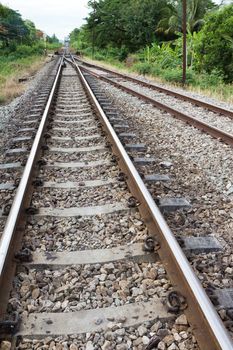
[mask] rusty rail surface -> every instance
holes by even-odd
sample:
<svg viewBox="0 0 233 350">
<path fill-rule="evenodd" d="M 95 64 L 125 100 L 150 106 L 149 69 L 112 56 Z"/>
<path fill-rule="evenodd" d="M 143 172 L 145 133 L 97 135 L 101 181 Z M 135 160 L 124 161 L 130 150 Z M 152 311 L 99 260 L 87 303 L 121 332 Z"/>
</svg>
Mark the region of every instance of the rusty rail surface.
<svg viewBox="0 0 233 350">
<path fill-rule="evenodd" d="M 189 124 L 198 129 L 207 133 L 213 137 L 218 139 L 222 141 L 231 146 L 233 146 L 233 135 L 229 133 L 222 131 L 222 130 L 212 126 L 209 124 L 201 121 L 196 118 L 175 109 L 152 98 L 147 96 L 132 89 L 124 86 L 119 83 L 92 71 L 89 69 L 80 66 L 80 69 L 99 79 L 111 84 L 120 89 L 149 103 L 163 111 L 167 112 L 179 119 Z"/>
<path fill-rule="evenodd" d="M 179 99 L 190 102 L 196 105 L 217 113 L 221 114 L 230 118 L 233 119 L 233 111 L 201 100 L 176 92 L 167 88 L 162 87 L 151 83 L 145 82 L 141 80 L 122 73 L 117 72 L 113 70 L 108 69 L 101 66 L 92 64 L 86 61 L 74 56 L 74 59 L 80 62 L 81 62 L 87 66 L 104 71 L 108 73 L 113 74 L 126 80 L 131 81 L 140 85 L 166 94 Z"/>
<path fill-rule="evenodd" d="M 103 126 L 110 140 L 113 151 L 119 158 L 119 165 L 127 176 L 127 182 L 130 190 L 140 203 L 139 210 L 146 223 L 149 230 L 155 237 L 158 242 L 160 247 L 158 251 L 162 261 L 165 265 L 169 276 L 176 290 L 186 298 L 188 307 L 185 312 L 193 328 L 194 333 L 202 350 L 228 350 L 233 349 L 233 342 L 223 324 L 213 305 L 210 301 L 201 284 L 191 267 L 181 248 L 175 238 L 145 185 L 128 155 L 91 89 L 82 72 L 78 65 L 73 60 L 73 63 L 90 98 Z"/>
</svg>

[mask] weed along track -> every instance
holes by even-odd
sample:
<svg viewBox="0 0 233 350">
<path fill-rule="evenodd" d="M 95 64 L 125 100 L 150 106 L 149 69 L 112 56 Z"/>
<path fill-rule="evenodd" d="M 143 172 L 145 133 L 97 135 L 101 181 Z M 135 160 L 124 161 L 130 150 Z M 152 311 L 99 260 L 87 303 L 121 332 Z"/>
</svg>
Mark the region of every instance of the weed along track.
<svg viewBox="0 0 233 350">
<path fill-rule="evenodd" d="M 191 267 L 185 255 L 194 249 L 189 240 L 180 234 L 179 241 L 175 238 L 164 218 L 169 211 L 190 209 L 190 203 L 184 198 L 171 198 L 155 203 L 148 189 L 155 183 L 169 181 L 169 174 L 158 174 L 146 169 L 157 160 L 146 156 L 147 144 L 134 142 L 136 137 L 88 73 L 82 73 L 77 65 L 61 59 L 52 90 L 47 92 L 48 98 L 31 150 L 24 168 L 19 164 L 20 142 L 26 142 L 28 129 L 22 130 L 11 156 L 11 162 L 1 164 L 0 169 L 7 180 L 10 169 L 18 171 L 17 191 L 12 204 L 12 182 L 6 181 L 0 188 L 9 199 L 2 203 L 1 219 L 0 264 L 1 346 L 10 349 L 103 349 L 107 350 L 146 349 L 223 349 L 228 350 L 232 348 L 232 341 L 229 333 Z M 220 248 L 216 241 L 215 249 Z"/>
</svg>

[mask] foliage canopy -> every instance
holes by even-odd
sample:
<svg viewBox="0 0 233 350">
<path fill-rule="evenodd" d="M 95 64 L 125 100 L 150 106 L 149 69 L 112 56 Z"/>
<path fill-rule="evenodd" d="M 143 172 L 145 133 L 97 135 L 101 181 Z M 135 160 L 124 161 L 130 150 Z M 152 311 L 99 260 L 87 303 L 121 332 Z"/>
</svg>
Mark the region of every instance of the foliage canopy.
<svg viewBox="0 0 233 350">
<path fill-rule="evenodd" d="M 121 61 L 125 60 L 130 55 L 136 55 L 133 60 L 139 60 L 139 66 L 145 63 L 144 67 L 147 71 L 150 64 L 156 65 L 156 69 L 181 69 L 182 61 L 182 0 L 89 0 L 90 13 L 86 19 L 86 24 L 80 28 L 74 29 L 70 35 L 71 45 L 78 50 L 85 50 L 89 54 L 95 54 L 95 58 L 106 56 L 111 56 Z M 188 67 L 193 70 L 210 73 L 214 76 L 218 75 L 222 79 L 229 82 L 233 82 L 233 5 L 223 6 L 218 6 L 211 0 L 187 0 L 187 49 Z"/>
<path fill-rule="evenodd" d="M 205 70 L 209 73 L 214 70 L 216 70 L 223 74 L 226 81 L 233 81 L 233 4 L 224 7 L 218 11 L 212 13 L 207 16 L 205 24 L 202 30 L 198 35 L 198 40 L 196 44 L 197 60 L 197 68 L 201 70 Z"/>
<path fill-rule="evenodd" d="M 9 8 L 9 7 L 5 6 L 0 3 L 0 47 L 3 49 L 8 49 L 9 52 L 15 51 L 18 45 L 32 45 L 40 42 L 43 38 L 43 32 L 37 29 L 32 21 L 28 20 L 23 20 L 19 12 Z M 50 43 L 58 43 L 59 41 L 54 34 L 52 37 L 47 37 L 47 41 Z"/>
</svg>

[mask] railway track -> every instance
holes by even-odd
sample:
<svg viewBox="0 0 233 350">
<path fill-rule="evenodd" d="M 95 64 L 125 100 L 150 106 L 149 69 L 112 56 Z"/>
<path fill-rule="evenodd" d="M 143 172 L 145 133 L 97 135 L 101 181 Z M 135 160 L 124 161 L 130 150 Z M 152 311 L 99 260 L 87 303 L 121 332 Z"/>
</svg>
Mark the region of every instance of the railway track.
<svg viewBox="0 0 233 350">
<path fill-rule="evenodd" d="M 0 241 L 0 276 L 1 334 L 6 340 L 10 332 L 14 333 L 13 346 L 19 349 L 47 348 L 94 349 L 152 349 L 162 342 L 166 348 L 176 349 L 176 343 L 183 343 L 184 349 L 199 348 L 192 339 L 192 333 L 188 327 L 184 312 L 187 316 L 201 349 L 232 349 L 232 340 L 190 266 L 185 256 L 161 214 L 160 210 L 165 211 L 175 203 L 159 203 L 159 210 L 146 187 L 155 181 L 166 181 L 167 177 L 162 174 L 143 174 L 143 180 L 136 169 L 155 160 L 144 157 L 145 145 L 131 143 L 134 137 L 103 95 L 91 81 L 89 74 L 82 74 L 78 66 L 69 64 L 65 67 L 61 62 L 42 117 L 10 211 L 6 209 L 1 218 L 8 215 Z M 16 161 L 22 161 L 20 154 L 25 152 L 19 148 L 11 153 Z M 19 171 L 19 162 L 0 166 L 5 171 L 11 167 Z M 27 142 L 26 129 L 17 142 Z M 6 181 L 3 191 L 9 189 L 13 184 Z M 181 340 L 182 330 L 188 340 Z M 173 335 L 175 329 L 178 337 L 176 341 Z M 13 289 L 10 282 L 14 275 Z"/>
<path fill-rule="evenodd" d="M 193 126 L 230 145 L 233 145 L 233 129 L 232 127 L 233 111 L 222 107 L 199 100 L 183 94 L 178 93 L 172 90 L 166 89 L 156 85 L 148 83 L 130 76 L 113 71 L 81 60 L 76 57 L 73 58 L 77 61 L 81 63 L 81 69 L 106 82 L 122 90 L 147 102 L 181 120 Z M 141 87 L 141 86 L 143 86 L 143 93 Z M 85 66 L 89 67 L 88 70 Z"/>
</svg>

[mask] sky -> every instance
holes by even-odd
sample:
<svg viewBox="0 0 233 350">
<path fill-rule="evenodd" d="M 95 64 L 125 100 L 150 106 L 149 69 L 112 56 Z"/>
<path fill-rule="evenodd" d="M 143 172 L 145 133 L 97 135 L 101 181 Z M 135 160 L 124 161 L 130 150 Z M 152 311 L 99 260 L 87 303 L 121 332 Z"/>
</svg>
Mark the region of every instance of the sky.
<svg viewBox="0 0 233 350">
<path fill-rule="evenodd" d="M 0 0 L 1 3 L 15 10 L 18 10 L 21 15 L 23 19 L 29 19 L 34 22 L 37 28 L 40 29 L 50 36 L 55 33 L 58 38 L 62 40 L 75 28 L 80 26 L 85 23 L 84 18 L 88 15 L 88 10 L 87 6 L 88 0 L 20 0 Z"/>
<path fill-rule="evenodd" d="M 20 0 L 0 0 L 1 3 L 15 10 L 18 10 L 24 19 L 29 19 L 34 22 L 37 28 L 40 29 L 50 36 L 55 33 L 58 38 L 62 40 L 71 32 L 74 28 L 79 27 L 85 22 L 84 18 L 87 16 L 88 12 L 87 4 L 88 0 Z M 214 0 L 215 3 L 220 3 L 222 0 Z M 229 3 L 233 0 L 225 0 L 226 3 Z"/>
</svg>

